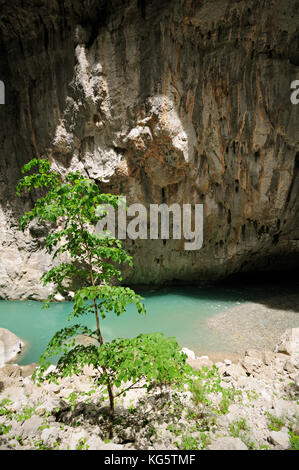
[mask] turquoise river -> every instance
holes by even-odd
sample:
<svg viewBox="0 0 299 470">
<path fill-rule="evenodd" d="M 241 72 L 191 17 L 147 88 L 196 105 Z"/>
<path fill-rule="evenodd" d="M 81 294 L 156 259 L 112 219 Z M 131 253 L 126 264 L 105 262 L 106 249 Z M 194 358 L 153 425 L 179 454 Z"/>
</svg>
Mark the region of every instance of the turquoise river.
<svg viewBox="0 0 299 470">
<path fill-rule="evenodd" d="M 260 287 L 234 288 L 226 287 L 176 288 L 167 288 L 156 291 L 140 293 L 144 296 L 147 312 L 146 316 L 139 316 L 133 306 L 129 306 L 125 314 L 119 317 L 109 314 L 102 322 L 102 331 L 105 340 L 110 340 L 116 337 L 132 337 L 142 333 L 161 331 L 167 336 L 174 336 L 181 346 L 185 346 L 201 354 L 209 353 L 209 351 L 224 351 L 225 349 L 218 334 L 206 325 L 206 319 L 242 303 L 258 299 L 263 296 L 274 294 L 271 287 Z M 8 301 L 0 300 L 0 326 L 12 331 L 26 342 L 25 351 L 19 359 L 18 363 L 23 365 L 38 361 L 40 355 L 44 350 L 49 340 L 55 332 L 70 323 L 66 320 L 72 309 L 72 302 L 52 303 L 50 309 L 42 309 L 43 302 L 31 301 Z M 95 321 L 93 317 L 82 317 L 82 321 L 90 327 L 95 327 Z M 74 319 L 72 323 L 78 323 L 78 319 Z"/>
</svg>

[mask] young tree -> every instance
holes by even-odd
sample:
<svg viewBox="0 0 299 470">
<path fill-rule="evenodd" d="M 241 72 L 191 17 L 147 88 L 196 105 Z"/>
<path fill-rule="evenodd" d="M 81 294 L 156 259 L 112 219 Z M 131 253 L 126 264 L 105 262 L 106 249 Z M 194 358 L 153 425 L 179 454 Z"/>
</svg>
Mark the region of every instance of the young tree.
<svg viewBox="0 0 299 470">
<path fill-rule="evenodd" d="M 39 190 L 44 192 L 44 196 L 37 199 L 33 209 L 25 213 L 19 222 L 20 229 L 24 231 L 35 218 L 40 223 L 51 222 L 52 226 L 46 239 L 46 248 L 55 261 L 58 256 L 67 256 L 67 260 L 59 263 L 41 276 L 44 285 L 50 284 L 55 287 L 47 302 L 46 307 L 57 293 L 72 290 L 75 285 L 80 285 L 75 292 L 73 310 L 69 319 L 91 314 L 95 317 L 96 330 L 92 330 L 81 324 L 63 328 L 54 335 L 40 359 L 38 378 L 41 381 L 45 380 L 45 371 L 50 366 L 49 358 L 59 354 L 56 370 L 46 375 L 46 379 L 55 381 L 59 378 L 82 373 L 85 365 L 91 365 L 96 369 L 95 385 L 103 387 L 109 398 L 109 438 L 113 436 L 114 406 L 115 398 L 125 394 L 127 390 L 141 385 L 149 390 L 156 384 L 181 384 L 187 370 L 186 358 L 173 338 L 165 338 L 161 333 L 140 335 L 132 339 L 118 338 L 109 342 L 104 342 L 100 324 L 107 314 L 123 315 L 128 304 L 135 304 L 139 314 L 145 314 L 145 309 L 141 297 L 129 288 L 114 284 L 122 280 L 119 267 L 123 262 L 132 265 L 132 260 L 122 247 L 121 242 L 106 232 L 97 235 L 95 227 L 100 218 L 105 216 L 105 211 L 100 215 L 97 207 L 105 205 L 117 207 L 120 200 L 118 196 L 107 194 L 101 194 L 96 183 L 84 177 L 77 172 L 67 174 L 64 178 L 59 174 L 51 170 L 49 161 L 45 159 L 34 159 L 25 165 L 22 171 L 29 174 L 21 179 L 16 190 L 19 196 L 25 191 Z M 84 334 L 97 339 L 98 345 L 75 345 L 75 337 L 79 334 Z M 31 173 L 34 168 L 39 170 L 35 173 Z"/>
</svg>

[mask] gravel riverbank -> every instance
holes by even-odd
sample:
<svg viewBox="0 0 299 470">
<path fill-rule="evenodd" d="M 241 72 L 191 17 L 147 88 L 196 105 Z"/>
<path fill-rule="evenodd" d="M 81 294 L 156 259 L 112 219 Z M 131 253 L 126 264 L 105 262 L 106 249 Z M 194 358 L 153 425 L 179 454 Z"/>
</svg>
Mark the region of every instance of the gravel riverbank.
<svg viewBox="0 0 299 470">
<path fill-rule="evenodd" d="M 252 302 L 240 305 L 232 308 L 207 320 L 207 325 L 218 333 L 222 344 L 227 345 L 227 350 L 234 354 L 240 355 L 245 353 L 246 349 L 252 349 L 263 350 L 267 349 L 272 350 L 282 334 L 286 329 L 299 327 L 299 295 L 294 295 L 278 297 L 271 297 L 259 302 Z"/>
</svg>

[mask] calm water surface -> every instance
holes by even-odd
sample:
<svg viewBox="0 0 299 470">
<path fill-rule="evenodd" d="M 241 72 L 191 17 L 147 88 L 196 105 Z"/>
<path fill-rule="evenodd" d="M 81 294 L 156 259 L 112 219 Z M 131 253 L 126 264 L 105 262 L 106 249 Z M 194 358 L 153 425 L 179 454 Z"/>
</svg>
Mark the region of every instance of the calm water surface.
<svg viewBox="0 0 299 470">
<path fill-rule="evenodd" d="M 207 287 L 203 288 L 179 288 L 164 289 L 153 292 L 141 293 L 145 300 L 147 315 L 141 317 L 133 306 L 128 307 L 126 313 L 118 317 L 112 314 L 107 315 L 106 319 L 102 320 L 102 330 L 105 341 L 118 337 L 132 337 L 142 333 L 161 331 L 167 336 L 174 336 L 181 346 L 186 346 L 200 354 L 207 353 L 211 351 L 224 351 L 229 352 L 215 332 L 207 327 L 206 319 L 236 305 L 257 299 L 266 295 L 273 295 L 273 288 L 227 288 Z M 58 303 L 53 303 L 49 309 L 42 309 L 43 302 L 29 301 L 0 301 L 0 327 L 7 328 L 26 341 L 27 345 L 26 351 L 19 359 L 18 363 L 25 365 L 37 361 L 54 333 L 68 324 L 78 323 L 78 319 L 68 322 L 68 316 L 72 310 L 72 302 Z M 82 317 L 82 321 L 88 326 L 95 329 L 95 319 L 91 317 Z"/>
</svg>

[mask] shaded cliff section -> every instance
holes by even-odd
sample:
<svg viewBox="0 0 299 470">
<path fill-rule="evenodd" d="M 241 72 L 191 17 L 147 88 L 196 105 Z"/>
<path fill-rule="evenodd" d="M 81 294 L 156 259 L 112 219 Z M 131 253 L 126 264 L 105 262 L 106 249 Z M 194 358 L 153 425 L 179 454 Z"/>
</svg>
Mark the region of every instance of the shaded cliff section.
<svg viewBox="0 0 299 470">
<path fill-rule="evenodd" d="M 45 229 L 34 225 L 23 235 L 17 229 L 17 219 L 32 203 L 31 199 L 20 200 L 15 197 L 15 188 L 22 166 L 34 156 L 47 155 L 60 172 L 77 169 L 97 181 L 103 190 L 126 194 L 128 203 L 204 204 L 204 243 L 200 251 L 184 251 L 184 240 L 127 240 L 126 246 L 134 255 L 134 269 L 124 271 L 125 281 L 134 284 L 162 284 L 167 281 L 200 282 L 223 278 L 233 273 L 297 267 L 299 259 L 299 133 L 299 107 L 290 102 L 290 83 L 299 77 L 299 0 L 236 1 L 232 0 L 156 0 L 72 1 L 18 0 L 14 2 L 0 0 L 0 78 L 6 85 L 6 104 L 0 107 L 0 132 L 1 154 L 0 177 L 0 259 L 0 297 L 5 298 L 44 298 L 47 292 L 39 283 L 40 274 L 51 265 L 44 249 Z"/>
</svg>

